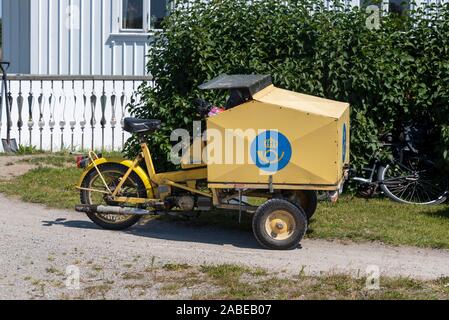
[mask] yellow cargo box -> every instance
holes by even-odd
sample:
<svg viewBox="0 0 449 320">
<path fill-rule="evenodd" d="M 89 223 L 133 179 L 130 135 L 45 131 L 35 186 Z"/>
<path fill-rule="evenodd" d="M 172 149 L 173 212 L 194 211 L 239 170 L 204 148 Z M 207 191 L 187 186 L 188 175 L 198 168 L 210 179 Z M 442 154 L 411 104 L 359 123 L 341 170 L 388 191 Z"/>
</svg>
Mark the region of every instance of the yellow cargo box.
<svg viewBox="0 0 449 320">
<path fill-rule="evenodd" d="M 321 190 L 332 191 L 339 190 L 344 182 L 345 168 L 349 165 L 350 151 L 350 111 L 349 104 L 302 94 L 278 88 L 272 85 L 271 79 L 266 85 L 252 86 L 257 89 L 250 92 L 244 103 L 236 106 L 208 119 L 208 142 L 207 146 L 208 166 L 208 182 L 210 188 L 265 189 Z M 226 138 L 220 140 L 220 136 Z"/>
</svg>

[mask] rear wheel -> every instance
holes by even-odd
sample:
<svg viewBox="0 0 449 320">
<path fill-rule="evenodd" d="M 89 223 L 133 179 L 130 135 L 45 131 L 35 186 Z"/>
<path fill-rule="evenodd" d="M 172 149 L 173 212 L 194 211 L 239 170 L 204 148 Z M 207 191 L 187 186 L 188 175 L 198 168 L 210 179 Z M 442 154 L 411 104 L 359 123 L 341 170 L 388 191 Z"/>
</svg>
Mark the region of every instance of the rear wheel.
<svg viewBox="0 0 449 320">
<path fill-rule="evenodd" d="M 284 193 L 284 198 L 304 210 L 304 212 L 309 220 L 313 217 L 317 209 L 318 201 L 317 192 L 306 190 L 301 191 L 293 191 Z"/>
<path fill-rule="evenodd" d="M 278 199 L 273 199 L 268 201 L 258 208 L 253 218 L 253 231 L 256 239 L 264 248 L 278 250 L 291 250 L 297 248 L 300 242 L 306 234 L 308 222 L 306 215 L 303 209 L 286 200 Z"/>
<path fill-rule="evenodd" d="M 439 170 L 434 163 L 428 160 L 417 158 L 410 158 L 401 163 L 395 163 L 379 168 L 378 180 L 382 182 L 380 186 L 385 195 L 394 201 L 406 204 L 414 204 L 429 205 L 440 204 L 446 201 L 446 193 L 448 189 L 448 181 L 444 173 Z"/>
<path fill-rule="evenodd" d="M 112 202 L 107 199 L 107 194 L 91 191 L 92 190 L 108 191 L 95 167 L 87 175 L 82 183 L 82 187 L 90 190 L 82 190 L 80 196 L 81 200 L 81 204 L 90 205 L 119 206 L 120 204 Z M 141 217 L 132 215 L 95 214 L 87 214 L 90 219 L 96 224 L 101 227 L 108 230 L 124 230 L 134 225 L 140 221 Z M 128 170 L 128 168 L 119 164 L 110 163 L 99 165 L 98 168 L 110 190 L 114 190 Z M 132 172 L 123 186 L 121 191 L 117 196 L 137 198 L 146 198 L 146 189 L 144 184 L 136 173 Z"/>
</svg>

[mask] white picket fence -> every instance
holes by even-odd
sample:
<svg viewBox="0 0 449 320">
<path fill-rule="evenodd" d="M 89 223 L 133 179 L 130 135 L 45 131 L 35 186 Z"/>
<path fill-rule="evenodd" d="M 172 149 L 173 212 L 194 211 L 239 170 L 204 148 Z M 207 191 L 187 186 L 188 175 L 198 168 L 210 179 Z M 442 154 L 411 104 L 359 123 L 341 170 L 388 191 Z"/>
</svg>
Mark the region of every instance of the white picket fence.
<svg viewBox="0 0 449 320">
<path fill-rule="evenodd" d="M 112 151 L 121 150 L 130 135 L 123 130 L 123 119 L 129 115 L 127 105 L 133 97 L 138 99 L 136 91 L 143 81 L 152 83 L 151 78 L 139 76 L 56 76 L 31 75 L 9 75 L 7 96 L 10 102 L 11 112 L 11 138 L 15 138 L 19 145 L 36 147 L 38 149 L 52 152 L 63 151 L 78 151 L 90 149 Z M 7 117 L 5 99 L 3 94 L 0 106 L 0 130 L 1 138 L 6 138 L 7 130 Z M 2 94 L 4 90 L 2 83 L 1 88 Z"/>
</svg>

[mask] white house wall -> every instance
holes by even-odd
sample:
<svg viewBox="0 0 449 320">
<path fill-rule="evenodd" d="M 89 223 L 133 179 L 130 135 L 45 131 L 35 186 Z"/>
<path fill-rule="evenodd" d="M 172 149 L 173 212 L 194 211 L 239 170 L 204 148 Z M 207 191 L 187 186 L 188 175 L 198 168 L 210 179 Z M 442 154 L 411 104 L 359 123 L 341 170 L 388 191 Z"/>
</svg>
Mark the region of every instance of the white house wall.
<svg viewBox="0 0 449 320">
<path fill-rule="evenodd" d="M 12 71 L 20 73 L 27 73 L 30 69 L 30 4 L 29 0 L 2 0 L 2 7 L 3 37 L 3 50 L 4 60 L 14 60 L 15 62 L 11 69 Z"/>
<path fill-rule="evenodd" d="M 148 34 L 132 34 L 119 32 L 119 21 L 121 1 L 117 0 L 3 0 L 3 14 L 6 33 L 5 38 L 5 59 L 11 60 L 12 64 L 11 69 L 13 73 L 62 75 L 145 75 L 146 55 L 149 41 Z M 19 40 L 19 34 L 25 37 Z M 26 54 L 31 51 L 30 57 Z"/>
</svg>

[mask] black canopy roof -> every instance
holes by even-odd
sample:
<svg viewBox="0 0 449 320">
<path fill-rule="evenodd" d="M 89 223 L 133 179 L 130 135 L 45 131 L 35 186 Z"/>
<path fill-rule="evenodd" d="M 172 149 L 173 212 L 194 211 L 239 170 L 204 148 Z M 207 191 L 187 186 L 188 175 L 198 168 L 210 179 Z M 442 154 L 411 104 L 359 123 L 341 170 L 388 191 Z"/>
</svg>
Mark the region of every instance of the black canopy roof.
<svg viewBox="0 0 449 320">
<path fill-rule="evenodd" d="M 271 76 L 267 75 L 228 75 L 224 74 L 198 87 L 202 90 L 230 90 L 234 89 L 239 90 L 244 89 L 248 89 L 251 95 L 251 96 L 271 85 L 272 81 Z"/>
</svg>

